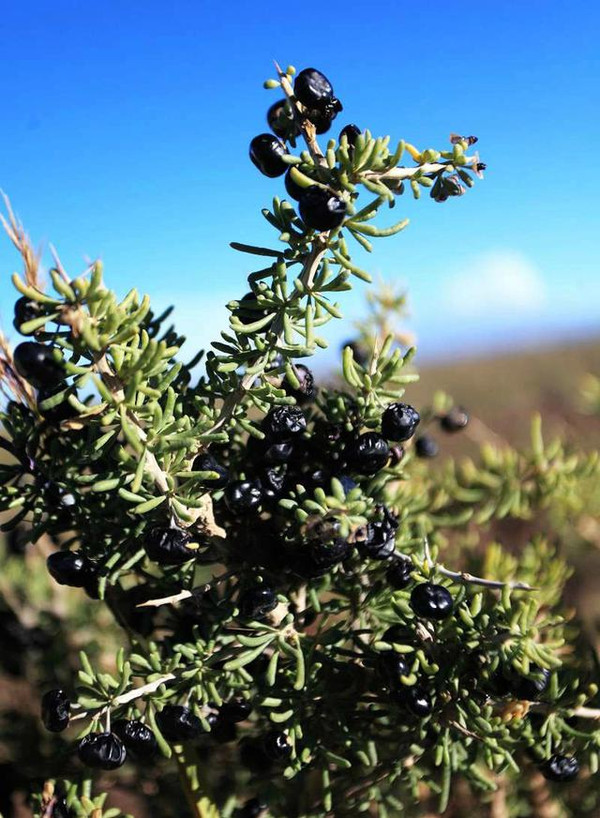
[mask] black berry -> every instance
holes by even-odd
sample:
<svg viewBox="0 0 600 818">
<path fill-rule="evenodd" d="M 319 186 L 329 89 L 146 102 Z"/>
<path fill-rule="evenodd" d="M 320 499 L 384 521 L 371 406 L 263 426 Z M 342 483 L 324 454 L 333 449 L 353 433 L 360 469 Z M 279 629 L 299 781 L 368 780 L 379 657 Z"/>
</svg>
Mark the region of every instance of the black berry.
<svg viewBox="0 0 600 818">
<path fill-rule="evenodd" d="M 207 720 L 211 727 L 210 736 L 214 741 L 220 744 L 225 744 L 233 742 L 237 739 L 237 731 L 236 724 L 231 721 L 226 721 L 220 714 L 212 713 L 207 716 Z"/>
<path fill-rule="evenodd" d="M 392 562 L 386 573 L 386 579 L 389 585 L 396 590 L 400 590 L 408 586 L 411 581 L 411 573 L 413 569 L 413 565 L 411 560 L 404 557 L 399 557 Z"/>
<path fill-rule="evenodd" d="M 314 184 L 304 190 L 299 200 L 299 213 L 306 226 L 317 231 L 331 230 L 341 226 L 345 218 L 347 209 L 345 201 L 339 196 L 327 189 Z"/>
<path fill-rule="evenodd" d="M 284 182 L 286 190 L 289 196 L 294 200 L 298 201 L 306 188 L 301 186 L 294 181 L 291 174 L 291 168 L 289 168 L 285 175 Z"/>
<path fill-rule="evenodd" d="M 446 618 L 451 614 L 453 606 L 453 600 L 452 596 L 446 587 L 428 582 L 419 584 L 414 588 L 411 594 L 410 603 L 413 610 L 417 616 L 428 619 L 438 620 L 442 620 Z"/>
<path fill-rule="evenodd" d="M 469 420 L 469 416 L 466 410 L 461 407 L 453 407 L 447 414 L 440 418 L 440 427 L 446 432 L 453 433 L 464 429 L 468 424 Z"/>
<path fill-rule="evenodd" d="M 238 306 L 235 310 L 235 315 L 242 324 L 247 325 L 258 321 L 268 315 L 268 310 L 264 307 L 258 305 L 256 293 L 250 291 L 243 296 L 238 302 Z M 269 329 L 270 323 L 266 326 L 262 328 L 261 332 L 265 332 Z"/>
<path fill-rule="evenodd" d="M 184 742 L 199 737 L 203 732 L 202 723 L 198 717 L 187 707 L 182 705 L 166 705 L 156 716 L 156 722 L 162 734 L 168 741 L 175 742 Z"/>
<path fill-rule="evenodd" d="M 53 805 L 50 814 L 52 818 L 74 818 L 74 812 L 68 807 L 67 803 L 64 798 L 58 798 Z"/>
<path fill-rule="evenodd" d="M 280 465 L 288 462 L 293 454 L 293 443 L 289 441 L 273 442 L 267 438 L 260 439 L 253 436 L 249 436 L 246 449 L 247 455 L 250 460 L 255 463 L 264 464 L 269 466 Z"/>
<path fill-rule="evenodd" d="M 39 410 L 46 422 L 55 425 L 65 420 L 72 418 L 77 415 L 77 411 L 68 401 L 68 394 L 64 393 L 64 389 L 60 387 L 51 389 L 42 389 L 38 391 L 37 402 Z M 58 395 L 59 393 L 63 393 L 62 399 L 52 407 L 45 408 L 41 405 Z"/>
<path fill-rule="evenodd" d="M 555 754 L 541 766 L 542 773 L 547 780 L 560 783 L 572 781 L 578 776 L 580 769 L 579 761 L 574 756 L 567 756 L 560 754 Z"/>
<path fill-rule="evenodd" d="M 253 798 L 245 802 L 242 806 L 235 814 L 237 818 L 259 818 L 260 815 L 268 809 L 268 805 L 258 798 Z"/>
<path fill-rule="evenodd" d="M 388 405 L 382 416 L 382 433 L 385 438 L 392 441 L 403 442 L 407 440 L 413 436 L 420 421 L 419 413 L 411 406 L 407 404 L 398 402 Z"/>
<path fill-rule="evenodd" d="M 252 705 L 248 700 L 240 698 L 236 698 L 224 703 L 223 704 L 219 711 L 220 718 L 227 722 L 238 723 L 246 720 L 252 712 Z"/>
<path fill-rule="evenodd" d="M 61 551 L 51 554 L 47 559 L 47 567 L 50 574 L 59 584 L 74 587 L 89 587 L 97 578 L 97 570 L 95 565 L 92 561 L 79 551 Z"/>
<path fill-rule="evenodd" d="M 151 729 L 139 720 L 132 720 L 120 719 L 112 723 L 112 732 L 119 737 L 124 744 L 127 750 L 136 758 L 143 760 L 150 759 L 156 755 L 158 751 L 158 744 L 155 736 Z"/>
<path fill-rule="evenodd" d="M 390 526 L 386 521 L 376 521 L 367 525 L 365 539 L 359 543 L 360 550 L 364 556 L 372 559 L 385 560 L 392 556 L 395 550 L 395 529 Z"/>
<path fill-rule="evenodd" d="M 292 752 L 292 747 L 285 732 L 271 731 L 264 737 L 263 742 L 264 751 L 269 758 L 274 761 L 283 761 L 289 758 Z"/>
<path fill-rule="evenodd" d="M 41 713 L 43 723 L 47 730 L 54 732 L 62 732 L 68 725 L 70 717 L 71 703 L 65 692 L 61 689 L 53 689 L 44 694 L 41 701 Z"/>
<path fill-rule="evenodd" d="M 349 347 L 351 348 L 355 362 L 361 366 L 366 367 L 370 360 L 370 353 L 367 347 L 359 341 L 349 341 L 343 344 L 342 348 Z"/>
<path fill-rule="evenodd" d="M 534 678 L 528 678 L 518 675 L 510 676 L 508 682 L 509 692 L 518 699 L 530 701 L 536 700 L 546 689 L 549 683 L 550 675 L 550 671 L 532 663 L 530 666 L 530 673 Z"/>
<path fill-rule="evenodd" d="M 192 538 L 190 534 L 182 529 L 163 526 L 159 526 L 151 529 L 146 536 L 143 545 L 145 551 L 150 559 L 162 565 L 174 565 L 181 564 L 193 558 L 196 554 L 197 549 L 191 548 Z"/>
<path fill-rule="evenodd" d="M 332 100 L 321 109 L 314 108 L 306 111 L 305 114 L 306 119 L 312 123 L 317 134 L 323 134 L 330 130 L 332 122 L 336 117 L 338 113 L 342 110 L 342 106 L 340 102 L 337 98 L 333 97 Z"/>
<path fill-rule="evenodd" d="M 357 487 L 357 482 L 350 477 L 346 475 L 338 475 L 337 478 L 340 483 L 341 484 L 345 494 L 348 495 L 350 491 Z"/>
<path fill-rule="evenodd" d="M 44 308 L 42 304 L 36 301 L 31 300 L 24 295 L 16 301 L 14 309 L 14 320 L 13 322 L 15 329 L 25 335 L 30 335 L 33 333 L 24 333 L 20 327 L 26 323 L 44 315 Z"/>
<path fill-rule="evenodd" d="M 407 645 L 413 645 L 417 643 L 418 639 L 415 632 L 406 626 L 397 624 L 389 627 L 382 635 L 382 641 L 392 644 Z"/>
<path fill-rule="evenodd" d="M 279 137 L 284 139 L 289 137 L 299 135 L 300 129 L 296 123 L 290 106 L 286 99 L 282 99 L 271 105 L 267 112 L 267 122 L 272 131 Z"/>
<path fill-rule="evenodd" d="M 308 551 L 307 559 L 304 564 L 304 569 L 309 577 L 314 577 L 321 576 L 326 573 L 337 564 L 343 561 L 349 557 L 352 551 L 352 546 L 345 540 L 339 538 L 329 541 L 312 543 Z"/>
<path fill-rule="evenodd" d="M 123 765 L 127 756 L 126 748 L 120 739 L 112 733 L 90 733 L 79 742 L 77 753 L 80 759 L 85 765 L 96 769 L 113 770 Z"/>
<path fill-rule="evenodd" d="M 262 429 L 271 441 L 287 441 L 303 433 L 306 429 L 307 424 L 306 419 L 302 411 L 298 406 L 280 405 L 272 408 L 265 417 L 262 424 Z"/>
<path fill-rule="evenodd" d="M 293 386 L 286 377 L 282 383 L 282 387 L 285 391 L 287 395 L 295 398 L 297 404 L 301 405 L 314 400 L 316 393 L 316 388 L 314 382 L 314 377 L 310 369 L 301 363 L 294 366 L 299 383 L 297 387 Z"/>
<path fill-rule="evenodd" d="M 277 606 L 278 602 L 276 595 L 273 590 L 266 586 L 262 585 L 248 588 L 241 593 L 238 600 L 238 606 L 241 618 L 254 620 L 263 618 Z"/>
<path fill-rule="evenodd" d="M 280 176 L 287 170 L 288 166 L 282 158 L 286 153 L 285 145 L 275 136 L 265 133 L 257 136 L 251 141 L 249 154 L 252 161 L 259 170 L 266 176 L 272 178 Z"/>
<path fill-rule="evenodd" d="M 243 515 L 249 513 L 258 509 L 263 498 L 263 491 L 259 482 L 251 480 L 237 480 L 228 484 L 224 492 L 225 501 L 229 510 L 236 515 Z"/>
<path fill-rule="evenodd" d="M 410 669 L 409 665 L 404 656 L 393 651 L 385 651 L 379 655 L 377 666 L 380 674 L 387 685 L 393 687 L 402 684 L 401 676 L 409 676 Z"/>
<path fill-rule="evenodd" d="M 437 456 L 439 452 L 439 445 L 433 438 L 427 435 L 424 435 L 416 439 L 415 448 L 416 455 L 421 458 L 432 458 Z"/>
<path fill-rule="evenodd" d="M 354 146 L 359 135 L 361 134 L 361 130 L 354 124 L 348 124 L 340 131 L 339 138 L 338 142 L 341 142 L 343 136 L 346 136 L 346 138 L 350 147 Z"/>
<path fill-rule="evenodd" d="M 19 344 L 14 351 L 14 362 L 17 372 L 37 389 L 51 388 L 56 386 L 66 375 L 63 367 L 56 357 L 52 347 L 36 342 L 29 341 Z"/>
<path fill-rule="evenodd" d="M 217 461 L 211 454 L 199 454 L 193 461 L 192 471 L 213 471 L 219 476 L 215 478 L 208 478 L 198 481 L 197 485 L 202 488 L 210 488 L 217 489 L 222 488 L 227 484 L 229 477 L 228 469 Z"/>
<path fill-rule="evenodd" d="M 419 686 L 409 686 L 396 687 L 394 691 L 394 697 L 398 703 L 404 706 L 414 715 L 420 718 L 428 716 L 432 711 L 432 703 L 430 695 L 426 690 Z"/>
<path fill-rule="evenodd" d="M 355 471 L 361 474 L 372 475 L 384 468 L 388 461 L 390 452 L 389 446 L 385 439 L 377 432 L 367 432 L 362 434 L 346 447 L 346 456 L 350 467 Z"/>
<path fill-rule="evenodd" d="M 297 99 L 307 108 L 322 109 L 328 106 L 332 102 L 333 96 L 333 88 L 326 76 L 319 71 L 313 68 L 308 68 L 301 71 L 296 77 L 294 84 L 294 93 Z"/>
</svg>

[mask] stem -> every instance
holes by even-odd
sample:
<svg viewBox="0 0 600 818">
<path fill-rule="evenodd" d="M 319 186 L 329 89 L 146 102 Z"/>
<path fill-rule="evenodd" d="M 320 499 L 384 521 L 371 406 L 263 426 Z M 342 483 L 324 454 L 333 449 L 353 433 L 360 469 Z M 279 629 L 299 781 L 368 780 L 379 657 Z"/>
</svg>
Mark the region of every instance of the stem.
<svg viewBox="0 0 600 818">
<path fill-rule="evenodd" d="M 198 767 L 196 763 L 187 758 L 185 749 L 182 747 L 175 754 L 179 775 L 187 802 L 194 818 L 220 818 L 220 813 L 218 807 L 202 789 L 199 780 L 198 771 Z"/>
</svg>

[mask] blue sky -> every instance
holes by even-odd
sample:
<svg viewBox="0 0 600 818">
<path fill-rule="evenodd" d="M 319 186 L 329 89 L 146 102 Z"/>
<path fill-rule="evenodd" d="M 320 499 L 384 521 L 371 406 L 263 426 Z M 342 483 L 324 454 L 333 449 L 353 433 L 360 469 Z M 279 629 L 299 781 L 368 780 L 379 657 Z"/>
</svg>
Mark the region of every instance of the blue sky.
<svg viewBox="0 0 600 818">
<path fill-rule="evenodd" d="M 419 4 L 347 2 L 335 4 L 199 2 L 23 0 L 4 8 L 0 19 L 2 126 L 0 130 L 0 183 L 37 245 L 54 244 L 71 275 L 79 273 L 87 258 L 102 257 L 109 285 L 124 293 L 133 284 L 151 295 L 158 306 L 173 303 L 193 345 L 207 341 L 226 322 L 222 303 L 244 293 L 249 258 L 230 250 L 228 241 L 276 241 L 259 210 L 284 189 L 280 181 L 263 178 L 247 159 L 249 139 L 265 130 L 264 113 L 278 93 L 263 91 L 261 82 L 273 73 L 271 60 L 319 68 L 329 76 L 346 108 L 335 123 L 354 122 L 378 134 L 404 138 L 420 147 L 445 147 L 450 131 L 477 134 L 481 158 L 488 164 L 487 178 L 461 199 L 436 205 L 427 197 L 415 204 L 404 196 L 393 215 L 410 215 L 411 225 L 401 236 L 377 243 L 369 268 L 385 279 L 407 284 L 415 329 L 423 357 L 476 353 L 494 347 L 516 346 L 596 331 L 600 312 L 600 283 L 596 245 L 600 224 L 595 150 L 599 144 L 600 10 L 590 0 Z M 12 318 L 10 275 L 20 264 L 8 241 L 0 238 L 0 319 L 7 330 Z M 362 313 L 363 284 L 342 302 L 349 319 Z M 334 345 L 350 334 L 347 325 L 329 331 Z"/>
</svg>

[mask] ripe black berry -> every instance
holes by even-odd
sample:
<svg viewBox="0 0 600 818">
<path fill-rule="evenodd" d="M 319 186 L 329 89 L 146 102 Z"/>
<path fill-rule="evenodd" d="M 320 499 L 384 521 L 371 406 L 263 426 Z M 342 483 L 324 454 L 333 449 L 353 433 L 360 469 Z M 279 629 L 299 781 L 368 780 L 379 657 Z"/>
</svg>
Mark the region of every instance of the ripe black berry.
<svg viewBox="0 0 600 818">
<path fill-rule="evenodd" d="M 92 584 L 97 577 L 97 570 L 95 565 L 92 561 L 79 551 L 60 551 L 52 554 L 47 558 L 47 567 L 50 574 L 59 584 L 74 587 L 87 587 Z"/>
<path fill-rule="evenodd" d="M 347 209 L 345 201 L 339 196 L 327 189 L 314 184 L 304 190 L 299 200 L 299 213 L 306 226 L 317 231 L 331 230 L 339 227 L 343 223 Z"/>
<path fill-rule="evenodd" d="M 509 692 L 517 699 L 531 701 L 536 700 L 546 689 L 549 683 L 550 675 L 550 671 L 532 663 L 530 665 L 530 672 L 534 678 L 528 678 L 518 675 L 510 675 L 508 681 Z"/>
<path fill-rule="evenodd" d="M 211 713 L 207 716 L 207 720 L 211 728 L 210 732 L 210 736 L 212 740 L 220 744 L 225 744 L 233 742 L 237 739 L 237 731 L 236 724 L 231 721 L 227 721 L 219 714 Z"/>
<path fill-rule="evenodd" d="M 224 497 L 228 508 L 234 515 L 243 515 L 249 513 L 258 509 L 263 498 L 263 494 L 261 486 L 258 481 L 248 480 L 238 480 L 230 482 L 225 490 Z"/>
<path fill-rule="evenodd" d="M 342 345 L 342 349 L 346 347 L 350 347 L 352 351 L 355 362 L 361 366 L 366 367 L 370 360 L 371 355 L 367 347 L 359 341 L 347 341 Z"/>
<path fill-rule="evenodd" d="M 266 176 L 272 178 L 280 176 L 287 170 L 288 166 L 282 159 L 287 152 L 284 144 L 275 136 L 265 133 L 257 136 L 251 141 L 249 153 L 251 160 L 260 171 Z"/>
<path fill-rule="evenodd" d="M 252 711 L 252 705 L 248 700 L 240 698 L 236 698 L 224 703 L 219 710 L 219 715 L 222 720 L 233 723 L 238 723 L 246 720 Z"/>
<path fill-rule="evenodd" d="M 278 501 L 284 492 L 286 483 L 287 472 L 286 465 L 269 467 L 260 473 L 259 480 L 263 494 L 263 498 L 265 502 L 271 502 Z"/>
<path fill-rule="evenodd" d="M 75 813 L 69 808 L 65 799 L 64 798 L 60 798 L 55 801 L 52 807 L 50 815 L 51 815 L 51 818 L 74 818 Z"/>
<path fill-rule="evenodd" d="M 267 316 L 269 311 L 266 307 L 258 305 L 256 293 L 250 291 L 243 296 L 238 302 L 238 306 L 235 310 L 235 315 L 240 322 L 245 325 L 254 323 Z M 270 322 L 259 331 L 263 332 L 267 332 L 270 326 Z"/>
<path fill-rule="evenodd" d="M 306 419 L 302 411 L 298 406 L 280 405 L 272 408 L 265 417 L 262 423 L 262 429 L 271 441 L 285 441 L 302 434 L 306 429 Z"/>
<path fill-rule="evenodd" d="M 21 328 L 23 324 L 42 316 L 44 313 L 44 308 L 42 304 L 36 301 L 31 300 L 24 295 L 16 301 L 14 309 L 14 320 L 13 322 L 15 329 L 25 335 L 30 335 L 33 333 L 24 333 Z"/>
<path fill-rule="evenodd" d="M 372 475 L 384 468 L 388 461 L 390 451 L 389 446 L 385 439 L 377 432 L 367 432 L 362 434 L 346 446 L 346 456 L 350 467 L 355 471 L 361 474 Z"/>
<path fill-rule="evenodd" d="M 396 701 L 404 706 L 414 715 L 421 718 L 428 716 L 432 711 L 432 702 L 429 693 L 421 687 L 415 685 L 410 687 L 404 686 L 395 688 L 395 697 Z"/>
<path fill-rule="evenodd" d="M 253 463 L 262 464 L 270 466 L 283 464 L 289 461 L 293 453 L 293 443 L 289 441 L 273 442 L 267 438 L 260 439 L 250 435 L 247 442 L 246 450 L 247 456 Z"/>
<path fill-rule="evenodd" d="M 466 427 L 469 421 L 469 415 L 465 409 L 461 407 L 453 407 L 447 414 L 440 418 L 440 426 L 445 432 L 454 433 Z"/>
<path fill-rule="evenodd" d="M 308 108 L 322 109 L 328 105 L 333 100 L 333 88 L 326 76 L 319 71 L 313 68 L 307 68 L 300 72 L 297 76 L 294 83 L 294 93 L 298 101 Z"/>
<path fill-rule="evenodd" d="M 408 586 L 411 581 L 411 573 L 413 569 L 413 565 L 411 560 L 404 557 L 399 557 L 392 562 L 386 573 L 386 579 L 389 585 L 396 590 L 400 590 Z"/>
<path fill-rule="evenodd" d="M 566 782 L 574 780 L 579 775 L 580 767 L 578 760 L 572 756 L 567 756 L 560 754 L 555 754 L 541 766 L 542 773 L 546 779 L 555 782 Z"/>
<path fill-rule="evenodd" d="M 387 685 L 393 687 L 402 684 L 401 676 L 409 676 L 410 669 L 409 665 L 404 655 L 391 651 L 386 651 L 379 654 L 377 666 L 380 674 Z"/>
<path fill-rule="evenodd" d="M 398 624 L 389 627 L 382 635 L 382 641 L 392 644 L 407 645 L 413 645 L 418 643 L 418 638 L 415 632 L 406 626 Z"/>
<path fill-rule="evenodd" d="M 421 458 L 432 458 L 437 456 L 439 452 L 439 445 L 433 438 L 427 435 L 424 435 L 416 439 L 415 446 L 415 451 L 417 456 Z"/>
<path fill-rule="evenodd" d="M 419 413 L 411 406 L 404 403 L 397 402 L 388 405 L 382 416 L 382 434 L 387 440 L 402 442 L 407 440 L 413 436 L 420 421 Z"/>
<path fill-rule="evenodd" d="M 158 750 L 158 744 L 155 736 L 151 729 L 139 720 L 132 720 L 120 719 L 112 723 L 112 732 L 119 737 L 124 744 L 127 750 L 136 758 L 143 760 L 150 759 L 155 756 Z"/>
<path fill-rule="evenodd" d="M 343 136 L 346 136 L 347 142 L 348 140 L 348 145 L 352 148 L 355 144 L 358 137 L 361 133 L 360 129 L 354 124 L 347 124 L 340 132 L 338 141 L 341 142 Z"/>
<path fill-rule="evenodd" d="M 452 596 L 446 587 L 432 583 L 427 582 L 416 585 L 411 594 L 410 603 L 413 610 L 418 616 L 428 619 L 438 620 L 442 620 L 446 618 L 451 614 L 453 605 L 453 600 Z"/>
<path fill-rule="evenodd" d="M 312 123 L 317 134 L 323 134 L 330 130 L 332 122 L 343 108 L 340 102 L 337 98 L 333 97 L 332 100 L 321 109 L 314 108 L 306 111 L 304 115 L 308 121 Z"/>
<path fill-rule="evenodd" d="M 264 751 L 269 758 L 274 761 L 283 761 L 289 758 L 292 752 L 292 746 L 289 742 L 286 732 L 271 731 L 264 737 L 263 742 Z"/>
<path fill-rule="evenodd" d="M 187 707 L 182 705 L 166 705 L 160 712 L 156 714 L 156 722 L 163 736 L 169 741 L 174 742 L 182 742 L 199 737 L 203 732 L 202 723 L 198 717 Z"/>
<path fill-rule="evenodd" d="M 284 180 L 284 184 L 287 192 L 290 197 L 295 200 L 299 200 L 302 194 L 306 188 L 301 186 L 294 181 L 291 174 L 291 167 L 286 173 Z"/>
<path fill-rule="evenodd" d="M 17 372 L 37 389 L 50 388 L 55 387 L 65 376 L 64 368 L 56 358 L 52 347 L 36 342 L 29 341 L 19 344 L 14 351 L 14 362 Z"/>
<path fill-rule="evenodd" d="M 125 746 L 117 736 L 111 733 L 90 733 L 79 742 L 77 753 L 80 759 L 85 765 L 96 769 L 113 770 L 123 765 L 127 756 L 127 752 Z"/>
<path fill-rule="evenodd" d="M 267 804 L 258 798 L 254 798 L 245 802 L 241 808 L 235 813 L 236 818 L 259 818 L 260 815 L 268 809 Z"/>
<path fill-rule="evenodd" d="M 278 602 L 276 595 L 273 590 L 268 587 L 263 585 L 248 588 L 241 593 L 238 600 L 238 606 L 241 618 L 254 620 L 263 618 L 277 606 Z"/>
<path fill-rule="evenodd" d="M 358 483 L 350 477 L 346 475 L 337 475 L 337 478 L 340 483 L 341 484 L 345 494 L 348 495 L 350 491 L 357 487 Z"/>
<path fill-rule="evenodd" d="M 41 701 L 41 714 L 43 723 L 47 730 L 54 732 L 62 732 L 68 725 L 70 717 L 71 703 L 65 692 L 61 689 L 53 689 L 44 694 Z"/>
<path fill-rule="evenodd" d="M 150 559 L 162 565 L 174 565 L 181 564 L 195 557 L 197 549 L 189 547 L 193 540 L 190 533 L 179 528 L 173 528 L 165 526 L 158 526 L 151 529 L 146 535 L 143 546 Z"/>
<path fill-rule="evenodd" d="M 387 521 L 376 521 L 367 525 L 366 532 L 366 537 L 359 545 L 360 550 L 363 555 L 371 559 L 384 560 L 392 556 L 395 550 L 395 528 L 391 527 Z"/>
<path fill-rule="evenodd" d="M 271 105 L 267 112 L 267 122 L 272 131 L 279 137 L 284 139 L 290 136 L 295 136 L 300 133 L 300 129 L 296 123 L 290 106 L 286 99 L 282 99 Z"/>
<path fill-rule="evenodd" d="M 311 401 L 316 397 L 316 388 L 314 382 L 314 377 L 310 369 L 301 363 L 294 366 L 299 383 L 297 387 L 293 386 L 287 378 L 283 380 L 282 387 L 285 391 L 287 395 L 295 398 L 297 404 L 302 405 Z"/>
<path fill-rule="evenodd" d="M 217 489 L 222 488 L 227 484 L 229 477 L 229 473 L 227 468 L 219 463 L 211 454 L 199 454 L 193 461 L 192 471 L 213 471 L 219 476 L 215 478 L 208 478 L 198 481 L 198 486 L 202 488 L 210 488 Z"/>
<path fill-rule="evenodd" d="M 312 543 L 309 549 L 301 569 L 308 577 L 316 577 L 321 576 L 326 573 L 337 564 L 343 561 L 349 557 L 353 547 L 345 540 L 338 538 L 329 541 Z"/>
</svg>

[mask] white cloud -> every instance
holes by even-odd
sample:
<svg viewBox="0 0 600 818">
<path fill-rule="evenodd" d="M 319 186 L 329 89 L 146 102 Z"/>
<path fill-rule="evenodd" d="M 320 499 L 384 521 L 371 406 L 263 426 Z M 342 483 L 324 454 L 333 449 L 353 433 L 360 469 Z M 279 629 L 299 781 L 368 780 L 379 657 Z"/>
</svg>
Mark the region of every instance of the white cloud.
<svg viewBox="0 0 600 818">
<path fill-rule="evenodd" d="M 532 314 L 538 312 L 544 306 L 546 299 L 546 288 L 542 275 L 536 266 L 525 256 L 517 251 L 507 250 L 495 250 L 477 256 L 458 272 L 451 276 L 442 289 L 442 299 L 444 307 L 458 317 L 469 318 Z"/>
</svg>

